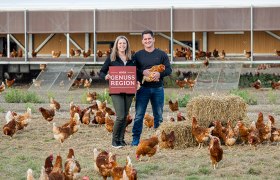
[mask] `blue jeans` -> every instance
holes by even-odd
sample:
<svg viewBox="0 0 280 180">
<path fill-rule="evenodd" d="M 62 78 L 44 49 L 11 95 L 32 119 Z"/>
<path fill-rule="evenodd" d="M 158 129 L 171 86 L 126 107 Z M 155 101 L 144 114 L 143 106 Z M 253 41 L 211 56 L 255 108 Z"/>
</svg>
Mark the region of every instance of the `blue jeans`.
<svg viewBox="0 0 280 180">
<path fill-rule="evenodd" d="M 136 96 L 136 111 L 133 128 L 132 130 L 133 136 L 133 140 L 137 141 L 136 144 L 138 144 L 142 132 L 143 124 L 143 120 L 149 100 L 151 101 L 154 119 L 154 128 L 158 128 L 160 124 L 163 120 L 162 116 L 163 112 L 164 100 L 164 88 L 162 87 L 156 88 L 142 87 L 137 91 Z"/>
</svg>

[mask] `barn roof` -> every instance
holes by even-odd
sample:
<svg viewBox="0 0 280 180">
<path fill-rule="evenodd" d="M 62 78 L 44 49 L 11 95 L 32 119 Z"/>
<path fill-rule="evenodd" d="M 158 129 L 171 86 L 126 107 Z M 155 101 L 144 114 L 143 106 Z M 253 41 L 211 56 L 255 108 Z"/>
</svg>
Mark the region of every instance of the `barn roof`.
<svg viewBox="0 0 280 180">
<path fill-rule="evenodd" d="M 21 10 L 25 9 L 32 10 L 44 10 L 55 9 L 53 10 L 61 9 L 59 10 L 66 9 L 117 9 L 152 8 L 168 8 L 172 7 L 179 8 L 200 8 L 207 7 L 205 8 L 214 7 L 212 8 L 221 7 L 231 7 L 229 8 L 238 7 L 248 7 L 252 5 L 254 6 L 269 7 L 280 6 L 280 0 L 218 0 L 158 0 L 133 0 L 135 1 L 127 0 L 123 0 L 119 1 L 113 0 L 96 0 L 92 1 L 86 0 L 50 0 L 46 1 L 32 0 L 18 1 L 20 0 L 7 0 L 0 3 L 1 10 Z"/>
</svg>

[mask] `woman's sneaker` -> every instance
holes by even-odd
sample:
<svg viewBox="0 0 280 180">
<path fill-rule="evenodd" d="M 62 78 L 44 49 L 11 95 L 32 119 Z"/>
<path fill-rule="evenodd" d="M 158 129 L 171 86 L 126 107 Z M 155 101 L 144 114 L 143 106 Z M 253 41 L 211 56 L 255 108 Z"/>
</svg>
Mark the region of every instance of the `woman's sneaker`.
<svg viewBox="0 0 280 180">
<path fill-rule="evenodd" d="M 119 145 L 120 144 L 122 146 L 127 146 L 127 143 L 124 141 L 120 141 Z"/>
<path fill-rule="evenodd" d="M 124 147 L 119 143 L 114 141 L 113 143 L 112 141 L 112 146 L 113 148 L 117 148 L 118 149 Z"/>
</svg>

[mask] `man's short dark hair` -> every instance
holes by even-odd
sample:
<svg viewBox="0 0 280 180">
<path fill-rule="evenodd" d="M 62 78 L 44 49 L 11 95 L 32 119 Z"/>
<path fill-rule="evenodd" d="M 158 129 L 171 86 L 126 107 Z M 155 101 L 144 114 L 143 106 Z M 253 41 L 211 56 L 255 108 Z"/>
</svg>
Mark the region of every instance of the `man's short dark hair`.
<svg viewBox="0 0 280 180">
<path fill-rule="evenodd" d="M 146 30 L 142 32 L 142 39 L 144 34 L 150 34 L 153 38 L 154 36 L 154 35 L 153 31 L 149 30 Z"/>
</svg>

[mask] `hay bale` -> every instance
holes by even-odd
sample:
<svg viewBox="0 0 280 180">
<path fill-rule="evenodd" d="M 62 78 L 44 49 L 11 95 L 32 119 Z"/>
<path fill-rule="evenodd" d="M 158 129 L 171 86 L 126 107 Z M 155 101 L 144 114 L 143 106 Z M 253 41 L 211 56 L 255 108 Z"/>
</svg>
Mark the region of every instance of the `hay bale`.
<svg viewBox="0 0 280 180">
<path fill-rule="evenodd" d="M 175 137 L 174 149 L 184 149 L 188 147 L 192 147 L 197 145 L 196 141 L 195 140 L 192 135 L 191 129 L 191 125 L 185 121 L 177 122 L 164 121 L 159 127 L 160 133 L 164 130 L 168 135 L 171 131 L 174 131 Z M 161 138 L 159 138 L 159 143 L 161 143 Z"/>
<path fill-rule="evenodd" d="M 240 97 L 235 95 L 229 95 L 227 96 L 199 96 L 192 99 L 187 105 L 187 117 L 188 119 L 192 119 L 192 117 L 196 117 L 198 121 L 200 126 L 208 127 L 210 123 L 211 122 L 215 120 L 219 120 L 224 124 L 229 120 L 231 120 L 234 125 L 238 120 L 243 120 L 248 121 L 249 119 L 247 115 L 247 105 L 244 100 Z"/>
</svg>

